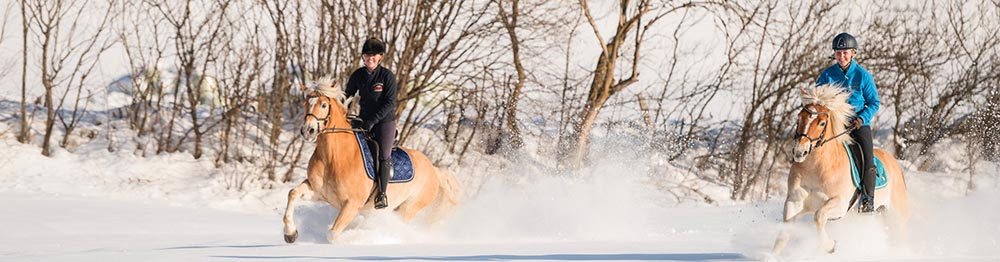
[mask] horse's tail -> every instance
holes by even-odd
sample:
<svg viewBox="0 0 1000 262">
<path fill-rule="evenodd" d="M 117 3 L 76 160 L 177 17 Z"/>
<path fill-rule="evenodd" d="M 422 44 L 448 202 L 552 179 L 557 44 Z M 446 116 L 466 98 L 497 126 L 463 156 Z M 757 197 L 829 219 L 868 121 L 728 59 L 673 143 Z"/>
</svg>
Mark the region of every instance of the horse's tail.
<svg viewBox="0 0 1000 262">
<path fill-rule="evenodd" d="M 431 225 L 441 220 L 445 217 L 451 214 L 460 203 L 460 197 L 463 191 L 461 185 L 454 175 L 447 171 L 435 168 L 438 176 L 438 194 L 432 210 L 428 217 L 428 221 Z"/>
</svg>

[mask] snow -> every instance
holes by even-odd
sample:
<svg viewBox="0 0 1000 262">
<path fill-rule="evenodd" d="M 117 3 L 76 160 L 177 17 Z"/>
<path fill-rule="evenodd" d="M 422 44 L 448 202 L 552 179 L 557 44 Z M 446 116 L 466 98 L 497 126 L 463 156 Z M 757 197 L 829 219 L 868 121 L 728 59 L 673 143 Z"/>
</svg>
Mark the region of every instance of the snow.
<svg viewBox="0 0 1000 262">
<path fill-rule="evenodd" d="M 337 211 L 324 203 L 300 203 L 295 213 L 301 236 L 297 244 L 285 244 L 281 236 L 281 219 L 286 193 L 294 184 L 281 184 L 269 190 L 256 185 L 239 192 L 207 161 L 196 160 L 184 153 L 140 157 L 124 152 L 109 152 L 98 146 L 79 148 L 72 153 L 56 146 L 52 157 L 40 156 L 38 146 L 22 145 L 7 137 L 0 141 L 0 207 L 5 211 L 0 220 L 4 237 L 0 238 L 0 261 L 217 261 L 396 260 L 430 261 L 443 260 L 483 261 L 488 260 L 547 261 L 558 260 L 616 260 L 749 261 L 776 259 L 768 254 L 780 223 L 781 198 L 757 202 L 724 202 L 715 206 L 686 200 L 679 202 L 649 183 L 654 178 L 626 171 L 635 164 L 612 157 L 582 174 L 556 175 L 518 165 L 488 171 L 489 175 L 458 174 L 467 190 L 465 201 L 453 215 L 439 224 L 405 223 L 391 211 L 368 212 L 354 220 L 340 240 L 327 244 L 326 233 Z M 781 259 L 829 261 L 995 261 L 1000 258 L 999 196 L 996 163 L 982 162 L 976 169 L 984 172 L 976 177 L 977 189 L 966 194 L 961 174 L 915 171 L 904 162 L 916 211 L 909 236 L 899 238 L 888 234 L 880 217 L 852 216 L 830 223 L 830 231 L 839 244 L 837 253 L 830 255 L 818 251 L 811 217 L 789 227 L 797 236 Z M 723 189 L 712 197 L 725 200 Z"/>
</svg>

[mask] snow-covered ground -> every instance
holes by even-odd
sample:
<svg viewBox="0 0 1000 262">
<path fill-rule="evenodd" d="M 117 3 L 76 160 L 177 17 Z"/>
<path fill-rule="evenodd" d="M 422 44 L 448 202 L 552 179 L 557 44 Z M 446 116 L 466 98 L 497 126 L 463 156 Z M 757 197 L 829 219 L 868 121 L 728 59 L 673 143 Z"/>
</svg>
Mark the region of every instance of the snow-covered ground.
<svg viewBox="0 0 1000 262">
<path fill-rule="evenodd" d="M 322 203 L 301 204 L 295 212 L 301 235 L 297 244 L 284 244 L 281 235 L 281 214 L 289 184 L 267 189 L 230 190 L 228 177 L 214 170 L 209 161 L 196 161 L 184 153 L 143 158 L 121 152 L 110 153 L 99 146 L 79 148 L 72 153 L 56 147 L 53 157 L 40 156 L 38 147 L 0 139 L 0 233 L 0 261 L 175 261 L 452 260 L 480 261 L 625 260 L 734 261 L 766 260 L 779 224 L 781 205 L 779 199 L 752 203 L 732 202 L 714 205 L 675 201 L 649 183 L 649 177 L 628 172 L 629 163 L 610 162 L 596 166 L 591 175 L 565 176 L 542 174 L 523 169 L 497 170 L 495 175 L 475 177 L 457 174 L 468 188 L 464 204 L 445 222 L 431 226 L 422 223 L 404 224 L 393 212 L 371 212 L 355 220 L 337 243 L 327 243 L 326 232 L 337 211 Z M 963 176 L 908 170 L 907 176 L 916 208 L 911 233 L 902 240 L 889 238 L 878 217 L 850 217 L 831 223 L 830 231 L 838 242 L 838 252 L 830 255 L 817 251 L 810 217 L 792 228 L 800 237 L 782 258 L 789 260 L 850 261 L 996 261 L 1000 259 L 1000 200 L 996 164 L 985 162 L 978 166 L 977 189 L 966 195 Z"/>
</svg>

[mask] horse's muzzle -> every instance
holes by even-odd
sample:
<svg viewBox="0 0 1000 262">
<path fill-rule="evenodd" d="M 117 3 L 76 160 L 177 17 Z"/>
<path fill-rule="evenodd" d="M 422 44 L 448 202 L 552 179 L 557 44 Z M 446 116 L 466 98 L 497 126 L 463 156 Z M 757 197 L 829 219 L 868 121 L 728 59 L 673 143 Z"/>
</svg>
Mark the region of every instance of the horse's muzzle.
<svg viewBox="0 0 1000 262">
<path fill-rule="evenodd" d="M 811 151 L 812 147 L 812 143 L 807 143 L 805 144 L 798 144 L 793 148 L 792 153 L 793 158 L 792 160 L 797 163 L 802 163 Z"/>
<path fill-rule="evenodd" d="M 308 141 L 315 141 L 318 135 L 320 130 L 316 127 L 314 125 L 310 125 L 307 123 L 300 128 L 300 135 Z"/>
</svg>

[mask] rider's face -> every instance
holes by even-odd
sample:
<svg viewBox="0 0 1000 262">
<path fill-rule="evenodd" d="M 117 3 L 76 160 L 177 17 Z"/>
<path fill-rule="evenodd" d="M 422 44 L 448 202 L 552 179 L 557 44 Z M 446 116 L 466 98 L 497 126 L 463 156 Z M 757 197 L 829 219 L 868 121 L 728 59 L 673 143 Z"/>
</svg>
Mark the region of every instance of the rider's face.
<svg viewBox="0 0 1000 262">
<path fill-rule="evenodd" d="M 380 62 L 382 60 L 383 56 L 382 54 L 363 54 L 362 56 L 364 64 L 367 69 L 371 71 L 375 70 Z"/>
<path fill-rule="evenodd" d="M 845 68 L 849 66 L 852 59 L 855 54 L 855 50 L 853 49 L 849 49 L 845 50 L 835 50 L 835 52 L 834 56 L 839 65 L 843 68 Z"/>
</svg>

